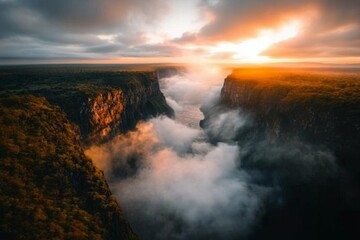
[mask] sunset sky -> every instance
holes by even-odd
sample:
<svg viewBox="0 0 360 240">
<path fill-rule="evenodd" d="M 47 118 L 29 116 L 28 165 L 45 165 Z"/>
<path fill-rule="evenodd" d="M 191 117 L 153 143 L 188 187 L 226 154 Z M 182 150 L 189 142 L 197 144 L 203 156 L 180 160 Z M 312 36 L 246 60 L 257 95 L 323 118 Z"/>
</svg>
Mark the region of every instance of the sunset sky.
<svg viewBox="0 0 360 240">
<path fill-rule="evenodd" d="M 123 63 L 192 62 L 245 63 L 260 62 L 288 62 L 360 63 L 360 0 L 354 0 L 233 0 L 56 0 L 0 0 L 0 64 L 17 63 Z"/>
</svg>

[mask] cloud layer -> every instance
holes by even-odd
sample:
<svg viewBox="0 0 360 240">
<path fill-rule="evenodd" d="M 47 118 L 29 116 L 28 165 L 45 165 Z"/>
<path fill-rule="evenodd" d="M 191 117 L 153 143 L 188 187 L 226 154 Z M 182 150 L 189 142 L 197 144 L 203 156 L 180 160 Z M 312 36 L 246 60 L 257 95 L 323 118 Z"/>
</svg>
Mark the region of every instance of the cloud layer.
<svg viewBox="0 0 360 240">
<path fill-rule="evenodd" d="M 108 0 L 102 1 L 92 0 L 66 1 L 20 0 L 0 0 L 0 58 L 4 61 L 11 59 L 34 59 L 63 60 L 76 59 L 81 60 L 126 62 L 126 59 L 136 58 L 141 62 L 141 57 L 179 61 L 194 58 L 231 60 L 231 56 L 226 53 L 210 54 L 213 47 L 225 42 L 238 44 L 247 39 L 256 38 L 263 29 L 276 29 L 287 23 L 295 20 L 301 22 L 301 28 L 297 37 L 278 43 L 262 54 L 270 57 L 308 59 L 315 58 L 334 59 L 344 57 L 359 57 L 360 9 L 359 1 L 353 0 L 342 2 L 333 0 L 297 1 L 278 0 L 274 1 L 226 0 L 212 0 L 178 1 L 150 0 L 145 3 L 139 0 Z"/>
</svg>

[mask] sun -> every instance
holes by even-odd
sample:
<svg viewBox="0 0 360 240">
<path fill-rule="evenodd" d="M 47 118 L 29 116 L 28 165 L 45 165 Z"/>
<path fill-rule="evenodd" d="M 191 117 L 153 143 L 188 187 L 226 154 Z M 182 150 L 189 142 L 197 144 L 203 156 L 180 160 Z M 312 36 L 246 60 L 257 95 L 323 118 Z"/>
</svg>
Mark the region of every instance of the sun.
<svg viewBox="0 0 360 240">
<path fill-rule="evenodd" d="M 242 62 L 267 62 L 269 59 L 269 57 L 260 55 L 261 53 L 272 45 L 276 43 L 284 41 L 297 36 L 300 30 L 300 23 L 297 21 L 293 21 L 277 29 L 271 29 L 261 30 L 256 38 L 241 41 L 237 43 L 229 42 L 223 42 L 211 48 L 210 51 L 211 54 L 229 54 L 232 59 L 239 60 Z"/>
</svg>

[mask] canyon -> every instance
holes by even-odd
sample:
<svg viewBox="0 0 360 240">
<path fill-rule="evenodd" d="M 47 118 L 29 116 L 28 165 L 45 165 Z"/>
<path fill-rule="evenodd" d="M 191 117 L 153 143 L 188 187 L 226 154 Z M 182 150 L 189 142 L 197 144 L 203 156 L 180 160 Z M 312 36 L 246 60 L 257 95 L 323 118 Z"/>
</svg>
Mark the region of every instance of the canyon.
<svg viewBox="0 0 360 240">
<path fill-rule="evenodd" d="M 1 126 L 3 133 L 0 144 L 1 152 L 1 186 L 10 186 L 1 191 L 0 211 L 6 218 L 1 223 L 1 236 L 8 237 L 25 236 L 36 233 L 38 237 L 60 235 L 65 238 L 136 239 L 261 239 L 267 238 L 288 239 L 351 238 L 356 232 L 360 211 L 358 206 L 360 179 L 359 153 L 360 139 L 360 79 L 358 69 L 237 68 L 223 80 L 224 73 L 214 76 L 206 69 L 206 74 L 193 74 L 183 67 L 49 66 L 45 67 L 3 67 L 0 74 Z M 22 235 L 17 235 L 18 222 L 25 225 Z M 35 223 L 34 227 L 25 224 L 30 221 Z M 14 217 L 18 212 L 20 221 Z M 51 232 L 38 229 L 53 229 Z"/>
</svg>

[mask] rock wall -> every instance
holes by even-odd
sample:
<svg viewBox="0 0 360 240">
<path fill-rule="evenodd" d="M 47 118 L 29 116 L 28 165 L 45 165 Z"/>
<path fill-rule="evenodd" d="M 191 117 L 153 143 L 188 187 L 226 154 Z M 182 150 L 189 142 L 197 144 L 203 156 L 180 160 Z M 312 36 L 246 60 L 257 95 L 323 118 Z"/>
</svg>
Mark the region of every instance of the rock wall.
<svg viewBox="0 0 360 240">
<path fill-rule="evenodd" d="M 312 137 L 312 140 L 317 141 L 323 138 L 324 134 L 335 134 L 336 116 L 333 109 L 318 108 L 316 105 L 300 103 L 293 103 L 293 105 L 286 104 L 282 101 L 288 93 L 289 89 L 259 89 L 257 82 L 247 81 L 240 81 L 230 76 L 225 79 L 221 94 L 221 99 L 224 104 L 230 107 L 240 107 L 250 112 L 255 118 L 255 125 L 261 130 L 267 129 L 271 135 L 275 137 L 283 137 L 287 138 L 294 137 Z"/>
<path fill-rule="evenodd" d="M 145 120 L 150 117 L 162 114 L 170 116 L 174 114 L 173 110 L 167 105 L 165 98 L 160 90 L 158 77 L 169 76 L 178 72 L 177 68 L 167 68 L 144 70 L 127 70 L 116 67 L 82 67 L 74 66 L 66 67 L 52 67 L 15 68 L 3 69 L 4 73 L 2 77 L 2 82 L 0 90 L 0 96 L 16 95 L 21 94 L 29 94 L 41 97 L 45 97 L 50 103 L 60 106 L 66 113 L 71 121 L 79 126 L 83 143 L 87 144 L 103 142 L 118 134 L 134 128 L 138 120 Z"/>
<path fill-rule="evenodd" d="M 341 72 L 339 73 L 307 72 L 292 70 L 268 70 L 258 73 L 256 69 L 249 73 L 244 70 L 236 70 L 225 79 L 221 94 L 221 105 L 232 108 L 239 107 L 250 113 L 253 118 L 251 134 L 256 135 L 264 133 L 268 136 L 286 141 L 302 141 L 325 147 L 333 151 L 340 160 L 350 168 L 360 169 L 359 161 L 357 159 L 360 154 L 359 148 L 360 144 L 360 76 Z M 205 112 L 205 117 L 211 114 Z"/>
<path fill-rule="evenodd" d="M 124 133 L 128 130 L 133 129 L 139 120 L 145 120 L 151 117 L 163 114 L 170 116 L 174 114 L 172 109 L 168 106 L 164 97 L 160 90 L 158 81 L 154 73 L 147 73 L 145 79 L 142 83 L 132 87 L 119 87 L 112 85 L 110 90 L 102 90 L 98 93 L 85 96 L 79 106 L 75 106 L 78 112 L 74 112 L 68 108 L 73 108 L 73 106 L 64 106 L 64 110 L 69 113 L 69 118 L 79 125 L 82 137 L 85 143 L 97 143 L 105 141 L 120 133 Z"/>
<path fill-rule="evenodd" d="M 103 79 L 97 82 L 85 81 L 57 92 L 53 89 L 46 91 L 42 90 L 34 93 L 37 95 L 44 96 L 52 103 L 58 105 L 65 111 L 71 121 L 78 125 L 80 129 L 81 137 L 82 142 L 86 144 L 100 143 L 108 140 L 119 133 L 123 133 L 134 128 L 138 121 L 163 114 L 169 116 L 173 116 L 174 112 L 167 104 L 164 96 L 160 90 L 159 83 L 155 72 L 129 72 L 125 73 L 119 73 L 114 76 L 101 75 Z"/>
</svg>

